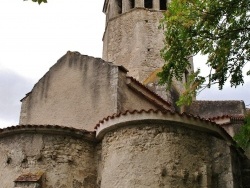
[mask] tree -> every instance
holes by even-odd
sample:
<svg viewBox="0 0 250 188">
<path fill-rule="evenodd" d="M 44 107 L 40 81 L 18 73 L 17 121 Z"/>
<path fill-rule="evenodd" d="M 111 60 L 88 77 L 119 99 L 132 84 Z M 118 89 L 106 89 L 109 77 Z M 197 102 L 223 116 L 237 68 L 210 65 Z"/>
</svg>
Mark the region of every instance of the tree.
<svg viewBox="0 0 250 188">
<path fill-rule="evenodd" d="M 250 147 L 250 115 L 248 114 L 245 118 L 245 122 L 243 126 L 241 127 L 239 132 L 234 136 L 234 138 L 238 145 L 245 150 Z"/>
<path fill-rule="evenodd" d="M 210 88 L 212 84 L 217 84 L 221 90 L 228 79 L 231 83 L 231 87 L 235 87 L 244 83 L 243 67 L 249 62 L 250 58 L 250 0 L 172 0 L 168 7 L 168 9 L 165 13 L 160 25 L 163 28 L 165 37 L 165 47 L 161 50 L 161 55 L 165 62 L 163 69 L 159 74 L 161 84 L 166 84 L 170 88 L 173 78 L 181 81 L 186 70 L 190 68 L 189 58 L 199 53 L 204 55 L 208 55 L 208 59 L 206 63 L 210 69 L 209 75 L 201 76 L 199 70 L 191 74 L 186 85 L 186 90 L 180 98 L 177 104 L 182 105 L 191 103 L 194 96 L 205 88 Z M 250 75 L 249 70 L 246 75 Z"/>
<path fill-rule="evenodd" d="M 39 4 L 43 3 L 47 3 L 47 0 L 32 0 L 33 2 L 37 2 Z M 26 1 L 28 0 L 23 0 Z"/>
</svg>

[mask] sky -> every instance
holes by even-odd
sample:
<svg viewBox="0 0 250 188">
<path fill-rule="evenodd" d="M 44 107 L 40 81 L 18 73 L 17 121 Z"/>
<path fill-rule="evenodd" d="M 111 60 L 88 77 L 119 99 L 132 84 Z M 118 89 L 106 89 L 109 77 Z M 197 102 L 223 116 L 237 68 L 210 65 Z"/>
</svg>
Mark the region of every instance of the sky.
<svg viewBox="0 0 250 188">
<path fill-rule="evenodd" d="M 96 57 L 102 57 L 102 40 L 105 24 L 105 16 L 102 12 L 102 8 L 104 0 L 48 0 L 48 3 L 39 5 L 31 1 L 15 0 L 0 0 L 0 128 L 18 124 L 21 105 L 20 100 L 32 89 L 34 85 L 49 69 L 54 63 L 68 51 L 77 51 L 83 54 Z M 208 100 L 244 100 L 247 106 L 250 104 L 250 79 L 247 78 L 244 86 L 232 90 L 227 84 L 223 91 L 219 91 L 215 88 L 202 92 L 197 99 Z M 207 70 L 203 67 L 205 60 L 204 56 L 194 57 L 195 67 L 200 67 L 205 74 Z"/>
</svg>

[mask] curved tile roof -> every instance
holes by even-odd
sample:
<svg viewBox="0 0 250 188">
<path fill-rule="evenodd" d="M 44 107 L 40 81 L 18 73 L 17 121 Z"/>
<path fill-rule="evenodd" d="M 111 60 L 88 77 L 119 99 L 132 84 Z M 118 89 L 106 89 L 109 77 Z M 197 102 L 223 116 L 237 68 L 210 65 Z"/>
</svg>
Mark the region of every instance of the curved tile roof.
<svg viewBox="0 0 250 188">
<path fill-rule="evenodd" d="M 223 116 L 218 116 L 210 118 L 208 119 L 211 121 L 217 123 L 215 124 L 224 125 L 231 125 L 233 123 L 243 124 L 244 123 L 245 117 L 244 115 L 221 115 Z"/>
<path fill-rule="evenodd" d="M 68 127 L 56 125 L 16 125 L 18 126 L 13 126 L 1 129 L 0 130 L 0 137 L 3 137 L 20 133 L 37 133 L 56 134 L 60 134 L 69 135 L 81 138 L 84 138 L 88 140 L 94 141 L 95 139 L 95 132 L 93 131 L 89 131 L 81 129 L 77 129 L 72 127 Z"/>
<path fill-rule="evenodd" d="M 109 116 L 100 121 L 95 127 L 97 139 L 101 139 L 105 133 L 111 130 L 123 125 L 127 123 L 129 124 L 133 122 L 140 122 L 145 121 L 158 123 L 157 122 L 163 123 L 167 121 L 169 122 L 173 122 L 180 125 L 193 129 L 200 131 L 207 132 L 212 135 L 225 140 L 231 144 L 236 145 L 235 141 L 232 138 L 224 129 L 214 122 L 210 120 L 184 113 L 180 114 L 175 112 L 170 111 L 152 110 L 154 109 L 146 110 L 142 109 L 142 110 L 127 111 Z"/>
<path fill-rule="evenodd" d="M 241 115 L 221 115 L 223 116 L 218 116 L 209 118 L 210 121 L 214 121 L 213 122 L 217 120 L 222 119 L 228 118 L 232 120 L 236 120 L 237 122 L 237 120 L 242 121 L 244 120 L 245 116 Z"/>
<path fill-rule="evenodd" d="M 96 130 L 100 125 L 101 124 L 105 122 L 105 121 L 109 121 L 111 119 L 119 118 L 121 116 L 125 116 L 131 114 L 140 114 L 147 113 L 145 114 L 154 113 L 158 114 L 156 113 L 168 114 L 175 115 L 177 114 L 182 117 L 193 118 L 199 120 L 205 121 L 211 123 L 213 122 L 208 119 L 202 118 L 198 116 L 194 116 L 190 114 L 185 113 L 181 113 L 175 112 L 168 110 L 163 111 L 161 110 L 156 110 L 152 109 L 146 110 L 144 109 L 138 110 L 134 109 L 136 110 L 128 110 L 124 112 L 116 113 L 110 116 L 108 116 L 104 118 L 100 121 L 99 122 L 95 127 Z M 215 124 L 214 122 L 213 124 Z"/>
<path fill-rule="evenodd" d="M 126 124 L 130 124 L 132 122 L 146 122 L 163 123 L 167 121 L 177 123 L 177 125 L 184 126 L 188 128 L 193 129 L 200 131 L 207 132 L 212 135 L 225 140 L 232 145 L 236 145 L 235 141 L 232 138 L 224 129 L 215 122 L 216 119 L 225 118 L 231 118 L 241 120 L 244 118 L 241 116 L 235 116 L 233 117 L 228 115 L 220 116 L 209 119 L 202 118 L 198 116 L 194 116 L 186 113 L 182 113 L 182 114 L 168 110 L 163 111 L 161 110 L 155 110 L 151 109 L 147 110 L 141 109 L 143 110 L 134 110 L 130 111 L 128 110 L 124 112 L 114 114 L 107 117 L 101 120 L 95 127 L 95 131 L 89 131 L 81 129 L 77 129 L 72 127 L 68 127 L 56 125 L 18 125 L 0 129 L 0 137 L 3 137 L 16 134 L 27 133 L 34 133 L 55 134 L 68 135 L 96 142 L 100 138 L 99 134 L 101 133 L 101 138 L 108 131 L 114 129 L 118 126 Z"/>
</svg>

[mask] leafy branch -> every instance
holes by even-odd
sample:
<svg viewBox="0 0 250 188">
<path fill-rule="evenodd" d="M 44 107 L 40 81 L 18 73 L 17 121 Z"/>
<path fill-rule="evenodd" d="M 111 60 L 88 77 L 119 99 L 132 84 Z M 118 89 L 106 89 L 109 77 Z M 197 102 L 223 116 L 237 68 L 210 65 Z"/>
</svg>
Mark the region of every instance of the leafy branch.
<svg viewBox="0 0 250 188">
<path fill-rule="evenodd" d="M 249 147 L 250 147 L 250 115 L 247 115 L 245 119 L 245 123 L 244 124 L 241 128 L 239 132 L 234 136 L 234 138 L 237 143 L 241 148 L 246 149 Z"/>
<path fill-rule="evenodd" d="M 250 33 L 249 35 L 250 21 L 249 15 L 250 9 L 250 5 L 249 0 L 226 0 L 222 1 L 218 0 L 172 0 L 159 26 L 164 30 L 165 39 L 165 43 L 164 47 L 161 51 L 161 56 L 166 62 L 161 73 L 159 73 L 161 84 L 166 84 L 170 88 L 173 80 L 184 82 L 184 75 L 187 70 L 191 73 L 189 77 L 189 83 L 186 83 L 184 92 L 177 103 L 179 105 L 190 104 L 196 95 L 205 88 L 209 88 L 216 83 L 221 90 L 228 79 L 232 88 L 244 83 L 244 79 L 243 70 L 245 66 L 250 60 Z M 199 53 L 203 55 L 208 55 L 207 66 L 211 68 L 207 76 L 200 76 L 200 71 L 193 73 L 191 71 L 190 57 Z M 250 69 L 246 74 L 250 76 Z"/>
<path fill-rule="evenodd" d="M 36 2 L 40 5 L 42 3 L 47 3 L 47 0 L 33 0 L 31 1 Z M 28 0 L 23 0 L 26 1 Z"/>
</svg>

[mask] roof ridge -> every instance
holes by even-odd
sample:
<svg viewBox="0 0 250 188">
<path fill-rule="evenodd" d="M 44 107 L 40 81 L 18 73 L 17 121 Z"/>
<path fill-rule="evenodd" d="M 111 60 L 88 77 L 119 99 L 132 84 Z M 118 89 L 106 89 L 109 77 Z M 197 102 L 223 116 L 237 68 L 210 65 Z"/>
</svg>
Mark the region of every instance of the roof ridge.
<svg viewBox="0 0 250 188">
<path fill-rule="evenodd" d="M 70 127 L 59 125 L 53 125 L 47 124 L 43 125 L 39 124 L 41 125 L 29 124 L 19 124 L 21 125 L 17 125 L 4 128 L 0 129 L 0 134 L 3 133 L 14 130 L 19 130 L 27 128 L 41 129 L 45 128 L 46 129 L 52 129 L 65 130 L 65 131 L 67 130 L 71 132 L 79 132 L 83 134 L 93 134 L 96 132 L 94 131 L 89 131 L 84 129 L 80 129 L 72 127 Z"/>
</svg>

